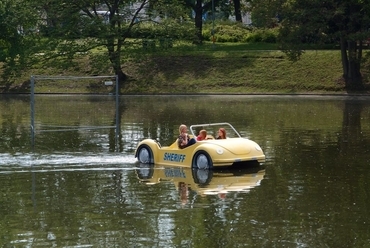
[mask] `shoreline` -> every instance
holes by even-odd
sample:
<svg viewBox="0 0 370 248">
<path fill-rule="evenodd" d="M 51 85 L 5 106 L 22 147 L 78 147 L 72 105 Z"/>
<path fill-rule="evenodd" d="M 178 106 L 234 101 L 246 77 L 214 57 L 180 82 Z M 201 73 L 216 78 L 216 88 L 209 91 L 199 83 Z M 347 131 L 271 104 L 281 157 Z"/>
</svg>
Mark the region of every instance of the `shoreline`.
<svg viewBox="0 0 370 248">
<path fill-rule="evenodd" d="M 358 93 L 273 93 L 268 93 L 149 93 L 139 93 L 135 94 L 131 93 L 122 93 L 118 96 L 370 96 L 370 92 Z M 33 93 L 36 95 L 86 95 L 107 96 L 115 96 L 115 94 L 97 93 Z M 31 95 L 31 93 L 6 93 L 0 92 L 0 95 L 8 96 L 21 95 Z"/>
</svg>

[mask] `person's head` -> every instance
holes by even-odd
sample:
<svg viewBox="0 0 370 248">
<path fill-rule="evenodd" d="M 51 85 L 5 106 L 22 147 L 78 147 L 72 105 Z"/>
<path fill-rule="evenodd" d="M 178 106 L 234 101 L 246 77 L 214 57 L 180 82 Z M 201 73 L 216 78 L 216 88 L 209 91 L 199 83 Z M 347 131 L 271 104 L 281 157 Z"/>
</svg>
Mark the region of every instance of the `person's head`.
<svg viewBox="0 0 370 248">
<path fill-rule="evenodd" d="M 224 128 L 220 128 L 218 131 L 218 136 L 222 139 L 226 139 L 226 130 Z"/>
<path fill-rule="evenodd" d="M 201 140 L 206 139 L 207 135 L 207 131 L 203 129 L 199 131 L 199 135 L 201 138 Z"/>
<path fill-rule="evenodd" d="M 179 128 L 179 132 L 180 134 L 188 132 L 187 131 L 187 126 L 183 124 L 181 124 Z"/>
</svg>

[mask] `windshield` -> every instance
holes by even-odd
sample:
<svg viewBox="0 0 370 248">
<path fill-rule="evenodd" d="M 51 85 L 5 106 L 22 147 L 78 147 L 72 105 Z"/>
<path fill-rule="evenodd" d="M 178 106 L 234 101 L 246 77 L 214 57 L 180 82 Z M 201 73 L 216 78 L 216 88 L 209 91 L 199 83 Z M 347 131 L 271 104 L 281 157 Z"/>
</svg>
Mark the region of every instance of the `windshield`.
<svg viewBox="0 0 370 248">
<path fill-rule="evenodd" d="M 240 135 L 231 124 L 225 122 L 223 123 L 214 123 L 202 124 L 198 124 L 190 126 L 190 130 L 193 135 L 196 136 L 200 133 L 198 132 L 203 129 L 207 131 L 207 135 L 210 135 L 216 138 L 217 136 L 218 138 L 218 131 L 220 128 L 224 128 L 226 132 L 226 136 L 230 138 L 234 138 L 236 137 L 240 138 L 241 137 Z"/>
</svg>

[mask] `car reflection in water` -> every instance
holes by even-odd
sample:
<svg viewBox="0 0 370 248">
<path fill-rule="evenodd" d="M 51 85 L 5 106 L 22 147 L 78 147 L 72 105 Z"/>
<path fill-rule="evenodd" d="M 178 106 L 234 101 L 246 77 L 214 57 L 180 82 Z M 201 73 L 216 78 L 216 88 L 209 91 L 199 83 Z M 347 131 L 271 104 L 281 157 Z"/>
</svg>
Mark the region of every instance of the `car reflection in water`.
<svg viewBox="0 0 370 248">
<path fill-rule="evenodd" d="M 225 199 L 228 192 L 248 192 L 253 188 L 259 186 L 264 177 L 265 173 L 264 167 L 260 165 L 236 170 L 211 170 L 195 169 L 184 167 L 177 167 L 159 166 L 139 163 L 136 172 L 140 182 L 151 185 L 170 181 L 174 183 L 179 193 L 181 201 L 183 204 L 187 203 L 189 191 L 194 191 L 199 195 L 203 196 L 210 195 L 216 195 L 221 199 Z"/>
</svg>

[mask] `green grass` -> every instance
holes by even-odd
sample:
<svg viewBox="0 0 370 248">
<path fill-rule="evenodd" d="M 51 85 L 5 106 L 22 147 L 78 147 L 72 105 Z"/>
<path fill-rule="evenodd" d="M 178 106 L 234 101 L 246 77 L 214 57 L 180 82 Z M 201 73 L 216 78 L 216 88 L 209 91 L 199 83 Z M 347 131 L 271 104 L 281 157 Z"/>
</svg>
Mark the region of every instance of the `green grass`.
<svg viewBox="0 0 370 248">
<path fill-rule="evenodd" d="M 215 44 L 209 43 L 199 47 L 187 45 L 174 48 L 171 52 L 158 52 L 147 56 L 144 61 L 127 63 L 129 73 L 132 80 L 126 84 L 124 91 L 128 93 L 142 92 L 147 93 L 277 93 L 332 93 L 345 92 L 340 79 L 342 71 L 339 51 L 333 50 L 306 51 L 298 62 L 294 63 L 288 60 L 284 54 L 278 50 L 276 44 L 239 44 L 229 43 Z"/>
<path fill-rule="evenodd" d="M 197 46 L 184 42 L 174 44 L 173 48 L 162 50 L 158 48 L 148 51 L 139 46 L 131 48 L 130 54 L 135 56 L 126 57 L 123 65 L 123 71 L 130 77 L 122 86 L 121 93 L 126 94 L 192 94 L 196 93 L 205 94 L 215 93 L 220 94 L 231 93 L 236 94 L 271 93 L 345 93 L 344 85 L 341 79 L 342 69 L 339 50 L 307 50 L 298 62 L 292 62 L 288 60 L 284 53 L 278 50 L 277 44 L 261 43 L 219 43 L 213 44 L 209 42 L 201 46 Z M 112 75 L 110 68 L 102 66 L 100 71 L 92 70 L 91 61 L 87 55 L 79 55 L 76 61 L 78 65 L 70 69 L 53 69 L 46 66 L 23 72 L 24 77 L 14 82 L 13 86 L 21 85 L 31 74 L 43 75 Z M 79 87 L 56 89 L 45 85 L 38 88 L 43 92 L 91 93 L 91 88 Z M 23 87 L 13 87 L 17 92 L 28 91 Z"/>
</svg>

